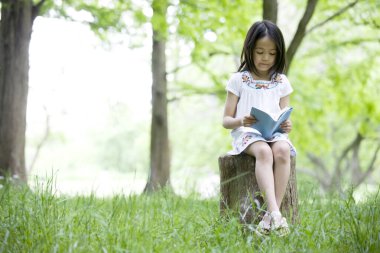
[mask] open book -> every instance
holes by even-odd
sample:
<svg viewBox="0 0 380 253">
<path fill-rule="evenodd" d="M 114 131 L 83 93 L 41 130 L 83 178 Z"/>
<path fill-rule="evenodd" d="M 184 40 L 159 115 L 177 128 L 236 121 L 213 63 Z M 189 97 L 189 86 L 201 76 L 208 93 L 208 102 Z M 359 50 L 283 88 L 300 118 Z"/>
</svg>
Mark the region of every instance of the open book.
<svg viewBox="0 0 380 253">
<path fill-rule="evenodd" d="M 250 126 L 260 132 L 263 137 L 267 140 L 268 140 L 272 139 L 274 134 L 278 132 L 283 133 L 283 131 L 280 126 L 283 122 L 289 118 L 291 113 L 293 109 L 292 107 L 286 107 L 281 110 L 277 115 L 270 115 L 267 113 L 254 107 L 252 107 L 250 112 L 251 116 L 255 117 L 257 121 L 253 124 Z"/>
</svg>

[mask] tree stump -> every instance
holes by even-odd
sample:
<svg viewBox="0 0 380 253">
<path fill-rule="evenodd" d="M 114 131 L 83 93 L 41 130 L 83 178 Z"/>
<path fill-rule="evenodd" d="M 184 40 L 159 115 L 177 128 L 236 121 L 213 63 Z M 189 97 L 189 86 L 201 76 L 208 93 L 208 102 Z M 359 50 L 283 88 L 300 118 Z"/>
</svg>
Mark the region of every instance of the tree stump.
<svg viewBox="0 0 380 253">
<path fill-rule="evenodd" d="M 240 222 L 247 224 L 255 223 L 260 220 L 264 212 L 263 206 L 264 202 L 257 183 L 255 175 L 255 158 L 246 154 L 234 155 L 236 156 L 226 155 L 219 157 L 220 183 L 220 190 L 221 194 L 220 203 L 220 212 L 221 216 L 225 216 L 228 210 L 239 213 Z M 295 167 L 296 161 L 295 157 L 291 157 L 291 167 L 289 180 L 285 195 L 280 208 L 282 214 L 293 224 L 297 222 L 298 218 L 298 198 Z"/>
</svg>

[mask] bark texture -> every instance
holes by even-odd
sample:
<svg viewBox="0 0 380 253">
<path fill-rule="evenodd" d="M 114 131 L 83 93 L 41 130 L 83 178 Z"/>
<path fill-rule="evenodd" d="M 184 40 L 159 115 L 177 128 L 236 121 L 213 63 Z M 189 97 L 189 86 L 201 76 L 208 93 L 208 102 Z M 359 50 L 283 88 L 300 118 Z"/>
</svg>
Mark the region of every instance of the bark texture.
<svg viewBox="0 0 380 253">
<path fill-rule="evenodd" d="M 219 157 L 220 183 L 221 198 L 220 199 L 220 210 L 221 216 L 225 216 L 229 210 L 238 213 L 241 222 L 245 224 L 256 223 L 260 219 L 263 214 L 264 209 L 263 206 L 264 202 L 257 183 L 255 175 L 255 158 L 245 154 L 234 156 L 226 155 Z M 281 207 L 282 214 L 288 218 L 288 220 L 294 223 L 298 221 L 298 198 L 295 167 L 296 163 L 296 159 L 292 156 L 291 161 L 291 167 L 290 176 L 287 188 Z"/>
<path fill-rule="evenodd" d="M 33 6 L 33 1 L 21 0 L 2 0 L 1 5 L 0 38 L 0 175 L 16 175 L 22 180 L 26 182 L 27 178 L 25 166 L 25 141 L 26 121 L 27 99 L 28 93 L 29 51 L 33 22 L 38 11 L 37 7 Z"/>
<path fill-rule="evenodd" d="M 265 20 L 269 20 L 276 24 L 277 23 L 277 19 L 278 5 L 277 0 L 263 0 L 263 19 Z"/>
<path fill-rule="evenodd" d="M 149 192 L 155 191 L 170 184 L 170 162 L 169 139 L 168 131 L 167 94 L 166 61 L 166 56 L 165 52 L 166 46 L 166 42 L 165 29 L 160 28 L 153 25 L 153 38 L 152 61 L 152 77 L 153 81 L 152 88 L 152 116 L 151 127 L 150 172 L 147 184 L 144 191 Z M 152 5 L 154 13 L 163 20 L 166 20 L 167 4 L 162 5 L 162 0 L 159 5 L 157 1 L 153 1 Z"/>
</svg>

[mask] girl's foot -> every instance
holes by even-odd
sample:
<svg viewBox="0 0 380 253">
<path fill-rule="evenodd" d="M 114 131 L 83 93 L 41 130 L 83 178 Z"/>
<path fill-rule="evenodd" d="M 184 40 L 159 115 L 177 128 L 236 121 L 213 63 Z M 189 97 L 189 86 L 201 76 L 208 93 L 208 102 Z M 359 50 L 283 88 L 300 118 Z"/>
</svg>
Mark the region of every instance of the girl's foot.
<svg viewBox="0 0 380 253">
<path fill-rule="evenodd" d="M 275 211 L 270 214 L 271 218 L 271 223 L 270 228 L 272 232 L 276 233 L 280 237 L 288 235 L 290 232 L 286 218 L 282 217 L 281 213 L 279 211 Z"/>
<path fill-rule="evenodd" d="M 257 226 L 255 231 L 259 236 L 268 235 L 269 235 L 271 228 L 271 215 L 270 217 L 269 213 L 265 213 L 262 220 L 261 220 Z"/>
</svg>

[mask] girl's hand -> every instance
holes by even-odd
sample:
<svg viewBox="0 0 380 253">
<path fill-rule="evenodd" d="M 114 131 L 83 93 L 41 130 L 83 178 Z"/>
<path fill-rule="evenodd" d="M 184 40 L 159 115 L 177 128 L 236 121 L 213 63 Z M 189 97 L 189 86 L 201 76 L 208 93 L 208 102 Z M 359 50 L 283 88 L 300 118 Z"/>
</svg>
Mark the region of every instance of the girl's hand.
<svg viewBox="0 0 380 253">
<path fill-rule="evenodd" d="M 292 129 L 292 124 L 290 120 L 289 119 L 285 121 L 280 125 L 280 126 L 282 130 L 286 133 L 290 133 L 290 132 Z"/>
<path fill-rule="evenodd" d="M 252 124 L 256 123 L 256 118 L 250 115 L 246 116 L 244 116 L 241 120 L 242 126 L 247 127 L 251 126 Z"/>
</svg>

